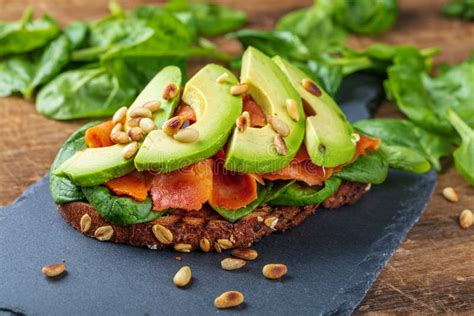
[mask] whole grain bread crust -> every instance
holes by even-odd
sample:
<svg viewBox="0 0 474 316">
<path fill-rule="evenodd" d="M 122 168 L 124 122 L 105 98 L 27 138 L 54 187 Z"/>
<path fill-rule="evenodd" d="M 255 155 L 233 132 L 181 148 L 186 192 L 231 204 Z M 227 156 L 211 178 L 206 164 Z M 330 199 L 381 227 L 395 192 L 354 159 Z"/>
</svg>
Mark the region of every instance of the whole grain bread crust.
<svg viewBox="0 0 474 316">
<path fill-rule="evenodd" d="M 165 216 L 150 222 L 122 227 L 110 223 L 101 217 L 90 204 L 82 202 L 74 202 L 58 205 L 59 211 L 68 223 L 85 235 L 93 238 L 97 237 L 95 232 L 101 226 L 112 226 L 113 234 L 109 241 L 117 243 L 123 243 L 140 247 L 146 247 L 156 250 L 171 247 L 178 251 L 187 252 L 199 249 L 206 252 L 214 251 L 219 252 L 223 250 L 234 248 L 247 248 L 265 236 L 275 232 L 282 232 L 298 225 L 316 211 L 319 205 L 310 205 L 302 207 L 272 207 L 264 205 L 235 223 L 231 223 L 221 217 L 211 209 L 205 207 L 199 211 L 191 212 L 180 210 L 173 210 Z M 336 208 L 349 204 L 355 204 L 370 187 L 365 184 L 350 182 L 344 182 L 335 194 L 324 202 L 323 206 L 327 208 Z M 90 226 L 87 230 L 81 229 L 81 220 L 87 213 L 91 220 Z"/>
</svg>

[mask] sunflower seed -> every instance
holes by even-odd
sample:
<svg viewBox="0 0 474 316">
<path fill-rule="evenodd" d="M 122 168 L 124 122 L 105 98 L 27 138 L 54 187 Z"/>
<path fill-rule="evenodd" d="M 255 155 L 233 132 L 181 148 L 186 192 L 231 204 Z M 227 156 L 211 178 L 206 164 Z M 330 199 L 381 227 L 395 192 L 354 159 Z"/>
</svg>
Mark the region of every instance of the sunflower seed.
<svg viewBox="0 0 474 316">
<path fill-rule="evenodd" d="M 285 141 L 280 134 L 276 134 L 274 137 L 274 143 L 276 150 L 279 155 L 285 155 L 289 152 L 288 151 Z"/>
<path fill-rule="evenodd" d="M 183 266 L 183 267 L 179 269 L 173 278 L 173 282 L 176 286 L 181 287 L 188 285 L 191 280 L 192 276 L 192 272 L 190 267 L 188 266 Z"/>
<path fill-rule="evenodd" d="M 48 265 L 43 267 L 42 270 L 41 270 L 44 275 L 48 277 L 56 277 L 64 273 L 65 269 L 65 264 L 61 263 L 61 264 Z"/>
<path fill-rule="evenodd" d="M 246 262 L 245 260 L 233 258 L 226 258 L 221 261 L 221 265 L 222 269 L 227 270 L 236 270 L 242 268 L 244 265 L 245 267 Z"/>
<path fill-rule="evenodd" d="M 174 250 L 180 252 L 187 253 L 191 252 L 192 248 L 192 245 L 190 244 L 183 243 L 179 243 L 175 245 L 174 246 Z"/>
<path fill-rule="evenodd" d="M 296 101 L 292 99 L 287 99 L 286 102 L 286 107 L 288 115 L 295 121 L 299 121 L 300 117 L 300 114 L 298 109 L 298 105 Z"/>
<path fill-rule="evenodd" d="M 189 127 L 182 129 L 178 130 L 176 134 L 174 135 L 174 139 L 180 142 L 185 143 L 190 143 L 195 142 L 199 139 L 199 134 L 198 130 Z"/>
<path fill-rule="evenodd" d="M 320 95 L 321 97 L 322 93 L 321 91 L 315 83 L 309 79 L 303 79 L 302 81 L 302 85 L 304 88 L 306 90 L 312 94 L 319 97 Z"/>
<path fill-rule="evenodd" d="M 149 109 L 152 113 L 160 109 L 161 105 L 161 102 L 159 100 L 155 100 L 153 101 L 149 101 L 144 104 L 143 103 L 143 107 Z"/>
<path fill-rule="evenodd" d="M 134 109 L 129 114 L 131 118 L 145 118 L 143 117 L 151 118 L 152 116 L 152 112 L 147 108 L 142 107 L 138 107 Z"/>
<path fill-rule="evenodd" d="M 167 245 L 172 243 L 174 237 L 172 233 L 169 229 L 164 226 L 159 224 L 156 224 L 152 226 L 152 231 L 157 240 L 163 244 Z"/>
<path fill-rule="evenodd" d="M 113 227 L 111 226 L 102 226 L 98 228 L 97 228 L 94 233 L 95 238 L 100 241 L 107 241 L 111 239 L 114 233 Z"/>
<path fill-rule="evenodd" d="M 217 242 L 220 247 L 220 248 L 224 250 L 229 249 L 233 247 L 233 242 L 228 239 L 218 239 Z"/>
<path fill-rule="evenodd" d="M 271 126 L 275 132 L 276 132 L 283 137 L 285 137 L 289 135 L 290 131 L 289 126 L 283 121 L 275 116 L 271 116 L 269 120 Z"/>
<path fill-rule="evenodd" d="M 248 84 L 242 83 L 244 84 L 241 84 L 235 85 L 230 88 L 230 94 L 234 96 L 238 96 L 243 94 L 247 92 L 249 88 Z"/>
<path fill-rule="evenodd" d="M 163 99 L 167 100 L 171 100 L 172 99 L 177 95 L 179 90 L 177 86 L 173 83 L 169 83 L 163 90 Z"/>
<path fill-rule="evenodd" d="M 265 277 L 272 280 L 279 279 L 284 276 L 287 272 L 288 270 L 286 265 L 282 264 L 268 264 L 263 267 L 262 272 Z"/>
<path fill-rule="evenodd" d="M 132 142 L 123 147 L 122 152 L 122 154 L 123 158 L 127 160 L 134 156 L 137 152 L 139 148 L 138 143 L 135 141 Z"/>
<path fill-rule="evenodd" d="M 128 107 L 123 106 L 115 112 L 112 118 L 112 122 L 115 126 L 118 123 L 123 121 L 126 115 L 128 109 L 126 108 Z"/>
<path fill-rule="evenodd" d="M 235 257 L 249 261 L 250 260 L 255 260 L 258 256 L 258 254 L 256 250 L 248 248 L 244 248 L 246 249 L 236 249 L 232 250 L 231 255 Z"/>
<path fill-rule="evenodd" d="M 144 133 L 147 134 L 156 129 L 156 125 L 152 119 L 148 118 L 144 118 L 140 120 L 139 125 L 139 126 Z"/>
<path fill-rule="evenodd" d="M 244 132 L 250 125 L 250 117 L 249 112 L 245 111 L 237 118 L 236 123 L 237 130 L 240 132 Z"/>
<path fill-rule="evenodd" d="M 207 253 L 208 252 L 210 251 L 210 243 L 209 239 L 205 238 L 201 238 L 199 243 L 200 245 L 201 250 Z"/>
<path fill-rule="evenodd" d="M 222 309 L 235 307 L 243 303 L 244 301 L 244 296 L 241 292 L 235 291 L 228 291 L 223 293 L 218 297 L 214 300 L 214 306 L 217 308 Z"/>
<path fill-rule="evenodd" d="M 80 228 L 81 232 L 85 233 L 86 232 L 90 229 L 92 220 L 91 219 L 91 218 L 87 213 L 83 215 L 80 220 Z"/>
<path fill-rule="evenodd" d="M 459 219 L 460 226 L 465 229 L 469 228 L 473 223 L 473 214 L 471 210 L 467 209 L 464 209 L 460 214 Z"/>
</svg>

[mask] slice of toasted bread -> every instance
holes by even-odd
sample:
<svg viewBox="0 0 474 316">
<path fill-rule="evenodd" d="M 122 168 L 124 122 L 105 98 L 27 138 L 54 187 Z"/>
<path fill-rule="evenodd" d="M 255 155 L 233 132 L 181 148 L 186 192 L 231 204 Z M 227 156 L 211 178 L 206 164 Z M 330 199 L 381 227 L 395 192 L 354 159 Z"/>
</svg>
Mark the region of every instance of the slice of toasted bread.
<svg viewBox="0 0 474 316">
<path fill-rule="evenodd" d="M 310 205 L 303 207 L 277 207 L 263 206 L 236 222 L 231 223 L 221 217 L 211 209 L 206 207 L 199 211 L 191 212 L 180 210 L 173 210 L 165 216 L 151 222 L 136 224 L 124 227 L 111 224 L 102 218 L 89 203 L 79 202 L 73 202 L 57 206 L 60 212 L 68 223 L 81 232 L 81 218 L 86 214 L 90 216 L 91 224 L 87 231 L 82 231 L 82 233 L 90 237 L 95 237 L 95 233 L 98 228 L 104 226 L 113 226 L 113 235 L 109 240 L 116 243 L 123 243 L 135 246 L 146 247 L 156 250 L 171 247 L 178 251 L 187 252 L 198 249 L 208 252 L 213 251 L 221 252 L 222 250 L 234 248 L 246 248 L 272 232 L 281 232 L 294 227 L 301 223 L 317 209 L 318 205 Z M 371 187 L 365 184 L 349 182 L 344 182 L 335 194 L 322 204 L 327 208 L 337 208 L 347 204 L 355 203 Z"/>
</svg>

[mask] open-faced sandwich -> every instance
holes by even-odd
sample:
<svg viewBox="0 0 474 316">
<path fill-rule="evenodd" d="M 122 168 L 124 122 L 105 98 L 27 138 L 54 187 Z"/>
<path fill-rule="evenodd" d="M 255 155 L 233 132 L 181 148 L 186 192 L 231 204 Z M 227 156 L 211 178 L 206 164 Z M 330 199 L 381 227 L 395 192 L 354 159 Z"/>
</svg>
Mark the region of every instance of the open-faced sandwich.
<svg viewBox="0 0 474 316">
<path fill-rule="evenodd" d="M 331 97 L 301 71 L 279 57 L 271 58 L 250 46 L 243 56 L 240 82 L 230 71 L 219 65 L 209 64 L 196 73 L 182 88 L 182 76 L 178 67 L 170 66 L 162 69 L 130 106 L 119 109 L 110 121 L 89 123 L 71 135 L 59 152 L 53 164 L 50 182 L 52 195 L 66 221 L 86 235 L 97 239 L 157 249 L 173 246 L 176 251 L 187 252 L 197 249 L 207 252 L 233 248 L 247 247 L 272 232 L 283 231 L 299 224 L 319 207 L 335 208 L 356 202 L 375 183 L 384 182 L 388 167 L 379 150 L 380 141 L 355 132 L 343 113 Z"/>
</svg>

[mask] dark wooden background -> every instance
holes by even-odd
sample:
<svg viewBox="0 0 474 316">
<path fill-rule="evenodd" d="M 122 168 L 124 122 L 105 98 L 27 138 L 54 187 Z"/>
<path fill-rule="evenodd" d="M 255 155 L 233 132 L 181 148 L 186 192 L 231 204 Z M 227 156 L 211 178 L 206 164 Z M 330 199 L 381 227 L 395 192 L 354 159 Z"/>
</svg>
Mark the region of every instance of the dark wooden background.
<svg viewBox="0 0 474 316">
<path fill-rule="evenodd" d="M 376 312 L 389 313 L 456 313 L 474 314 L 474 226 L 467 230 L 460 229 L 457 220 L 459 212 L 465 208 L 474 209 L 474 189 L 468 186 L 447 161 L 447 167 L 439 176 L 439 183 L 426 211 L 419 222 L 387 265 L 356 313 Z M 17 98 L 0 98 L 0 207 L 9 204 L 28 186 L 38 180 L 47 172 L 56 153 L 67 136 L 84 122 L 58 122 L 46 119 L 35 112 L 33 102 Z M 464 60 L 474 48 L 474 23 L 446 19 L 440 13 L 444 0 L 400 0 L 401 11 L 395 28 L 386 34 L 373 38 L 361 38 L 353 37 L 348 41 L 354 48 L 362 48 L 375 41 L 380 41 L 393 44 L 408 43 L 420 48 L 436 46 L 443 50 L 437 61 L 458 62 Z M 47 11 L 63 24 L 78 19 L 90 21 L 99 18 L 107 13 L 107 0 L 0 0 L 0 20 L 17 20 L 26 6 L 31 5 L 38 14 Z M 277 1 L 265 0 L 227 0 L 222 2 L 245 11 L 250 15 L 249 27 L 268 30 L 272 28 L 276 20 L 287 12 L 311 4 L 311 0 L 283 0 Z M 441 192 L 445 186 L 453 186 L 460 194 L 460 202 L 453 204 L 443 199 Z M 402 117 L 393 105 L 386 102 L 378 112 L 377 116 Z M 221 39 L 215 39 L 223 50 L 235 54 L 240 50 L 239 44 Z M 143 1 L 120 1 L 125 8 L 132 8 Z"/>
</svg>

